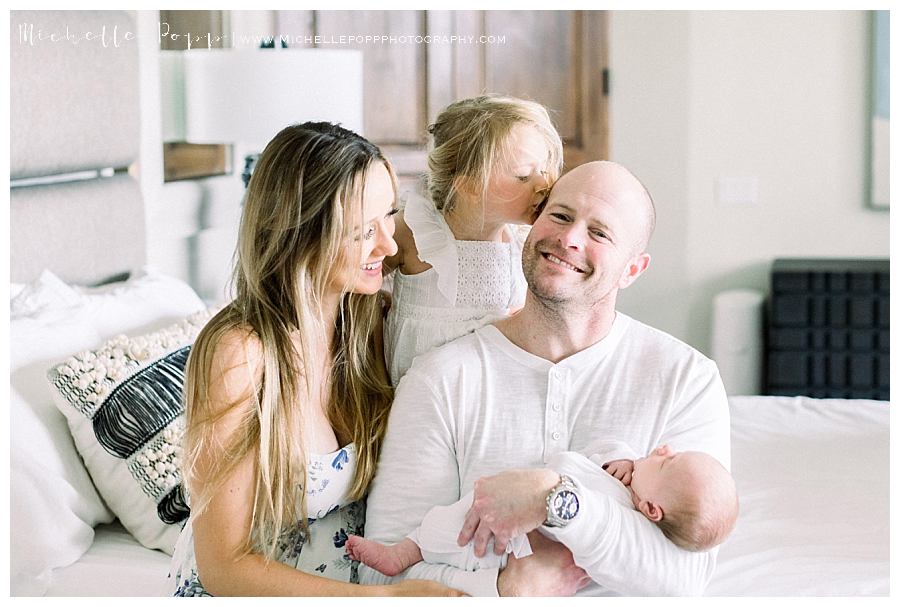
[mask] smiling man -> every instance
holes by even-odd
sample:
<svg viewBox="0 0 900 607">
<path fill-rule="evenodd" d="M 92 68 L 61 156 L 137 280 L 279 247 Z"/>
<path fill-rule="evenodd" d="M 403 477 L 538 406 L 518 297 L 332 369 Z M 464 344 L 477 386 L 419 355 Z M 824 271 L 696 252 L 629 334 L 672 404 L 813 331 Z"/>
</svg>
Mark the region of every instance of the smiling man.
<svg viewBox="0 0 900 607">
<path fill-rule="evenodd" d="M 574 169 L 553 190 L 542 215 L 535 224 L 523 253 L 523 269 L 532 295 L 546 310 L 580 317 L 593 315 L 602 307 L 604 320 L 611 325 L 617 292 L 631 284 L 649 266 L 650 256 L 644 252 L 655 224 L 653 202 L 643 186 L 623 167 L 609 162 L 588 163 Z"/>
<path fill-rule="evenodd" d="M 534 555 L 518 559 L 510 556 L 506 568 L 463 571 L 448 565 L 418 563 L 397 577 L 429 577 L 473 595 L 677 595 L 702 593 L 714 569 L 716 552 L 688 552 L 673 545 L 653 523 L 631 508 L 591 488 L 588 475 L 598 472 L 586 457 L 601 443 L 618 440 L 640 454 L 666 443 L 676 450 L 704 451 L 730 467 L 728 402 L 715 364 L 693 348 L 614 309 L 618 292 L 632 284 L 649 266 L 650 257 L 645 251 L 654 227 L 655 211 L 649 193 L 627 169 L 612 162 L 592 162 L 573 169 L 556 183 L 523 248 L 523 267 L 529 289 L 521 312 L 417 358 L 397 389 L 379 466 L 368 500 L 366 537 L 383 542 L 397 542 L 419 525 L 431 506 L 452 504 L 474 489 L 474 502 L 459 536 L 461 545 L 473 540 L 477 556 L 492 547 L 499 555 L 511 538 L 528 532 Z M 364 583 L 380 583 L 386 580 L 374 570 L 361 569 Z"/>
</svg>

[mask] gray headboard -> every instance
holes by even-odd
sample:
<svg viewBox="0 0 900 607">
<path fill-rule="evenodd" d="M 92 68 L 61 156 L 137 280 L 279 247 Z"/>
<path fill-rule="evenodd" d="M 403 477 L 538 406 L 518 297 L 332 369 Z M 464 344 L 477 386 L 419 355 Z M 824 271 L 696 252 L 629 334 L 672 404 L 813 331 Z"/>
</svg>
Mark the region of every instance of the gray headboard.
<svg viewBox="0 0 900 607">
<path fill-rule="evenodd" d="M 146 261 L 145 213 L 138 184 L 126 171 L 138 159 L 140 114 L 137 33 L 133 18 L 125 11 L 11 11 L 10 96 L 10 228 L 11 282 L 28 282 L 47 267 L 68 283 L 95 284 L 140 268 Z"/>
</svg>

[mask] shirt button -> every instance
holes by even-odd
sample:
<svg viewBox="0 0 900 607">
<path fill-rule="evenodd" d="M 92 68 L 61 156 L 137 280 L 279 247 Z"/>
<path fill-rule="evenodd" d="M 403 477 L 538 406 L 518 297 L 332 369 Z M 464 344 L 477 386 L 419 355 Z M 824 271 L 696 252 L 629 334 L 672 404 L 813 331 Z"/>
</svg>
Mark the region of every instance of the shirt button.
<svg viewBox="0 0 900 607">
<path fill-rule="evenodd" d="M 560 436 L 561 436 L 559 432 L 553 432 L 552 436 L 553 440 L 559 440 Z"/>
<path fill-rule="evenodd" d="M 558 403 L 554 403 L 551 408 L 555 411 L 560 411 L 561 407 L 562 406 Z"/>
</svg>

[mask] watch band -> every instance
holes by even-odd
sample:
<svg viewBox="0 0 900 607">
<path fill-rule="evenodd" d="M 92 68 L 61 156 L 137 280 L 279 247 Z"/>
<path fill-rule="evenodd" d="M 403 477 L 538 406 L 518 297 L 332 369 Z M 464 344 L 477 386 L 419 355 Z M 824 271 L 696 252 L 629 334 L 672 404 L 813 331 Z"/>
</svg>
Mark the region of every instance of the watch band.
<svg viewBox="0 0 900 607">
<path fill-rule="evenodd" d="M 546 498 L 546 517 L 543 525 L 549 527 L 563 527 L 569 524 L 577 515 L 580 509 L 579 498 L 576 487 L 571 478 L 565 475 L 560 475 L 560 482 L 550 490 Z"/>
</svg>

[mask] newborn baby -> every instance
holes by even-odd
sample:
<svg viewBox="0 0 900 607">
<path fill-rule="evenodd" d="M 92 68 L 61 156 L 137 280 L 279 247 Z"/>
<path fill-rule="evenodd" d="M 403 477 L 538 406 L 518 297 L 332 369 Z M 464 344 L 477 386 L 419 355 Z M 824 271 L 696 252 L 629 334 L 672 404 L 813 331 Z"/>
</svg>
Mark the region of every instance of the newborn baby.
<svg viewBox="0 0 900 607">
<path fill-rule="evenodd" d="M 675 452 L 665 445 L 655 448 L 648 456 L 636 460 L 618 459 L 596 466 L 597 475 L 611 475 L 628 488 L 633 506 L 647 518 L 655 523 L 672 542 L 686 550 L 706 551 L 723 542 L 733 528 L 737 518 L 739 507 L 735 484 L 730 474 L 716 459 L 704 453 L 695 451 Z M 456 546 L 456 538 L 473 498 L 471 491 L 455 504 L 432 508 L 426 515 L 419 528 L 397 544 L 387 545 L 357 536 L 349 536 L 346 550 L 351 557 L 388 576 L 395 576 L 419 561 L 448 564 L 467 570 L 505 566 L 507 554 L 495 555 L 490 549 L 484 557 L 475 557 L 473 543 L 460 547 Z M 510 541 L 510 550 L 518 559 L 530 555 L 531 551 L 525 535 Z M 591 481 L 588 485 L 591 490 L 609 491 L 609 485 Z M 596 455 L 591 458 L 597 464 Z"/>
</svg>

